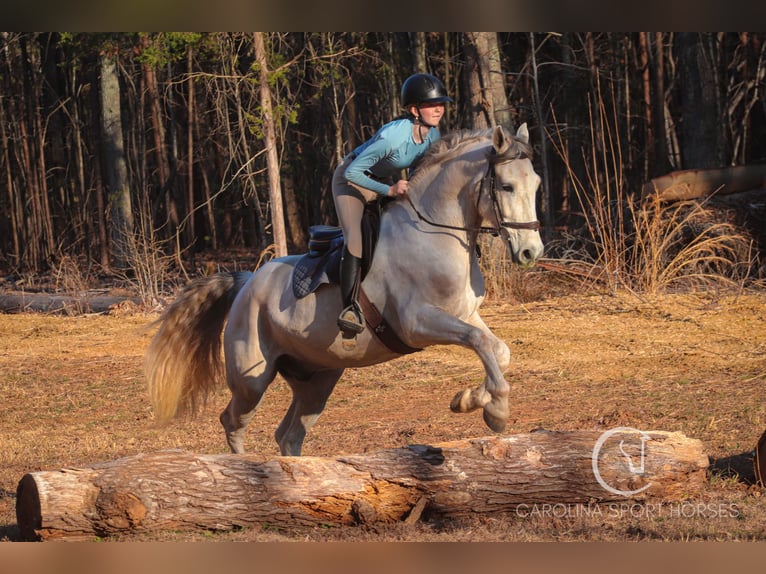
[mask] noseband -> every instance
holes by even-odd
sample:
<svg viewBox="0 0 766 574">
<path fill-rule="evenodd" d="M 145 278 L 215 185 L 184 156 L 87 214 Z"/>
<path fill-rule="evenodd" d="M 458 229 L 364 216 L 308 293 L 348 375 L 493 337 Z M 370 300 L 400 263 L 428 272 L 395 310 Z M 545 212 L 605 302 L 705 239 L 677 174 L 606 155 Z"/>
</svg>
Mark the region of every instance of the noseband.
<svg viewBox="0 0 766 574">
<path fill-rule="evenodd" d="M 494 235 L 499 235 L 502 229 L 510 229 L 538 231 L 540 228 L 540 221 L 520 222 L 503 221 L 498 196 L 498 191 L 496 187 L 496 176 L 494 165 L 504 162 L 493 161 L 491 157 L 488 167 L 487 172 L 479 183 L 479 191 L 477 194 L 477 209 L 481 198 L 482 191 L 486 187 L 492 201 L 496 219 L 499 223 L 499 227 L 490 227 L 486 226 L 478 227 L 461 227 L 438 223 L 431 220 L 421 214 L 408 195 L 405 196 L 410 205 L 413 209 L 420 220 L 435 227 L 463 231 L 485 233 L 490 233 Z M 494 149 L 492 153 L 494 155 Z"/>
</svg>

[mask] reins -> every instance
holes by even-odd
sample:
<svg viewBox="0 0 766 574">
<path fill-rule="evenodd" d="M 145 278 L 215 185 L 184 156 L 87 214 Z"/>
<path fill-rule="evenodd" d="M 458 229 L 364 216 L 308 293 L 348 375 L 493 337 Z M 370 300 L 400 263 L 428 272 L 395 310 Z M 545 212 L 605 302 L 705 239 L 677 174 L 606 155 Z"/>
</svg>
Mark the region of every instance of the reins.
<svg viewBox="0 0 766 574">
<path fill-rule="evenodd" d="M 472 231 L 488 233 L 498 233 L 499 229 L 498 228 L 482 226 L 483 227 L 467 227 L 453 226 L 448 224 L 444 224 L 432 221 L 420 212 L 414 204 L 409 196 L 409 195 L 404 196 L 420 220 L 432 226 L 440 228 L 462 231 Z"/>
<path fill-rule="evenodd" d="M 540 221 L 522 222 L 509 222 L 503 220 L 498 199 L 497 190 L 495 186 L 496 173 L 493 164 L 501 162 L 490 162 L 486 173 L 479 184 L 480 188 L 477 197 L 477 207 L 485 184 L 488 180 L 489 193 L 492 200 L 496 218 L 500 227 L 491 227 L 487 226 L 475 227 L 463 227 L 435 222 L 424 215 L 419 211 L 408 195 L 404 196 L 420 220 L 432 226 L 440 228 L 469 232 L 488 233 L 498 235 L 503 228 L 508 229 L 515 229 L 536 231 L 540 229 Z"/>
</svg>

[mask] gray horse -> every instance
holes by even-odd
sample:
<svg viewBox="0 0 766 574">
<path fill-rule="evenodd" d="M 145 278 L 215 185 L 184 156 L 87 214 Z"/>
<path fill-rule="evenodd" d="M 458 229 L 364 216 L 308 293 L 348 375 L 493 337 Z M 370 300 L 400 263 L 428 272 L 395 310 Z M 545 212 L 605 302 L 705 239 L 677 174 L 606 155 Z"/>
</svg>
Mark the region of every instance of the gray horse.
<svg viewBox="0 0 766 574">
<path fill-rule="evenodd" d="M 543 252 L 534 200 L 541 180 L 533 168 L 526 123 L 513 136 L 501 128 L 449 134 L 432 146 L 410 183 L 407 199 L 392 202 L 381 215 L 379 241 L 362 289 L 402 343 L 414 349 L 454 344 L 473 349 L 482 361 L 487 376 L 477 388 L 463 390 L 454 397 L 449 408 L 462 414 L 482 407 L 485 422 L 494 432 L 502 432 L 509 417 L 509 386 L 503 375 L 511 359 L 509 348 L 491 332 L 477 313 L 486 293 L 475 248 L 479 232 L 491 230 L 506 238 L 515 263 L 530 267 Z M 298 299 L 290 286 L 298 255 L 271 260 L 255 272 L 223 273 L 195 280 L 188 285 L 160 319 L 160 327 L 148 349 L 145 364 L 149 393 L 158 422 L 186 412 L 195 413 L 224 373 L 232 398 L 220 417 L 232 453 L 244 453 L 244 432 L 268 386 L 279 373 L 292 389 L 292 401 L 275 434 L 282 455 L 300 455 L 305 435 L 316 422 L 344 369 L 369 366 L 401 356 L 401 351 L 393 351 L 369 328 L 360 334 L 353 349 L 344 348 L 336 323 L 342 301 L 337 286 L 324 285 L 309 295 Z M 221 335 L 223 329 L 224 361 L 221 365 Z"/>
</svg>

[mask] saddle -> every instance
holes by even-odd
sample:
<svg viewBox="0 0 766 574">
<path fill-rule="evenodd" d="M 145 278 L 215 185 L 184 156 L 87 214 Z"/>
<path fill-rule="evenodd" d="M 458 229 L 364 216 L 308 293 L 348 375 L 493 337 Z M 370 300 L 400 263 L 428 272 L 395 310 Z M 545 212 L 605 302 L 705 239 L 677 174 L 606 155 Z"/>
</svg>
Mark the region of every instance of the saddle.
<svg viewBox="0 0 766 574">
<path fill-rule="evenodd" d="M 309 251 L 300 258 L 294 268 L 292 278 L 292 287 L 295 297 L 299 299 L 311 294 L 320 286 L 324 284 L 339 283 L 339 271 L 343 242 L 343 236 L 341 228 L 332 226 L 318 225 L 310 227 Z"/>
<path fill-rule="evenodd" d="M 301 256 L 294 268 L 292 279 L 292 286 L 295 297 L 300 299 L 316 291 L 323 284 L 338 284 L 339 280 L 340 260 L 342 255 L 343 233 L 340 227 L 324 225 L 316 225 L 309 228 L 309 251 Z M 371 266 L 380 230 L 380 219 L 384 206 L 388 201 L 383 199 L 366 204 L 362 219 L 363 257 L 361 272 L 361 281 L 366 276 Z"/>
</svg>

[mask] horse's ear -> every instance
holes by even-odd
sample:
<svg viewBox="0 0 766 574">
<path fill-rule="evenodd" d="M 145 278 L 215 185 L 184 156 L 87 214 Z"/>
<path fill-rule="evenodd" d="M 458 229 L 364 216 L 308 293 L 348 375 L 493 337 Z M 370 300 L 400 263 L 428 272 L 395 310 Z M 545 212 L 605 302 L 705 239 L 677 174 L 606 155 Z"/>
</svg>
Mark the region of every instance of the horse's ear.
<svg viewBox="0 0 766 574">
<path fill-rule="evenodd" d="M 494 149 L 497 154 L 502 154 L 509 145 L 506 134 L 503 128 L 499 125 L 494 128 L 493 136 L 492 140 Z"/>
<path fill-rule="evenodd" d="M 525 143 L 529 144 L 529 135 L 526 121 L 517 129 L 516 137 Z"/>
</svg>

